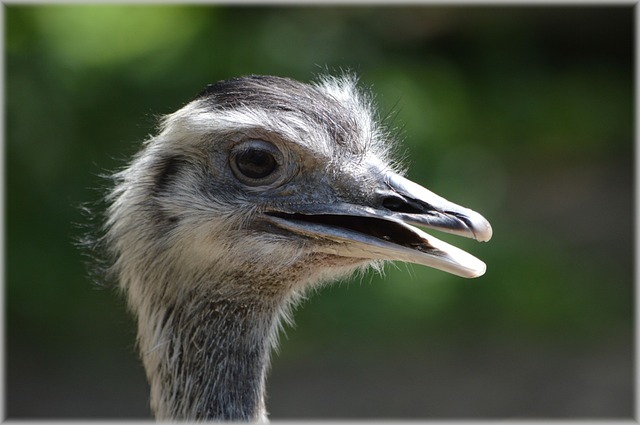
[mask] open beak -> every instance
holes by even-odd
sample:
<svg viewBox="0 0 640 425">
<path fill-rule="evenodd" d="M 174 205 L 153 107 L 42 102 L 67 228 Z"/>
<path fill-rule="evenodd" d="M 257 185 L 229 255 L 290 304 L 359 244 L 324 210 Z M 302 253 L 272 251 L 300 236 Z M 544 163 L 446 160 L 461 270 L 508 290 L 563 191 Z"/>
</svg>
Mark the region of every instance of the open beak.
<svg viewBox="0 0 640 425">
<path fill-rule="evenodd" d="M 288 205 L 284 208 L 270 209 L 265 210 L 265 218 L 279 227 L 306 237 L 333 241 L 320 248 L 325 252 L 346 257 L 380 260 L 395 260 L 409 262 L 436 268 L 463 277 L 477 277 L 483 275 L 487 267 L 482 261 L 467 253 L 420 230 L 415 225 L 468 237 L 481 241 L 489 241 L 493 232 L 488 221 L 478 213 L 452 203 L 421 186 L 395 173 L 388 172 L 371 202 L 366 205 L 355 203 L 334 203 L 306 205 Z"/>
</svg>

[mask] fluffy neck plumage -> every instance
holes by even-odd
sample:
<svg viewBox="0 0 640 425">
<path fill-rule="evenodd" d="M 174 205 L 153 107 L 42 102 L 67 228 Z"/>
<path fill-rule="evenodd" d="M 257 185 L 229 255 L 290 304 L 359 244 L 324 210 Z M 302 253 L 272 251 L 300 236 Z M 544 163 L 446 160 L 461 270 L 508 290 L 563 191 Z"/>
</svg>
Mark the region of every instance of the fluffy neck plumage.
<svg viewBox="0 0 640 425">
<path fill-rule="evenodd" d="M 289 309 L 301 299 L 306 288 L 351 272 L 367 263 L 357 259 L 345 259 L 324 254 L 315 254 L 298 259 L 280 268 L 263 264 L 251 264 L 225 271 L 215 266 L 218 261 L 209 269 L 187 275 L 178 272 L 185 267 L 168 266 L 172 263 L 157 255 L 145 274 L 135 269 L 122 270 L 120 274 L 131 277 L 122 288 L 127 291 L 129 304 L 137 316 L 139 348 L 151 389 L 151 407 L 158 420 L 236 420 L 267 421 L 264 398 L 266 374 L 268 370 L 270 353 L 277 341 L 277 334 L 281 321 L 289 321 Z M 273 264 L 283 263 L 278 258 L 274 258 Z"/>
<path fill-rule="evenodd" d="M 157 419 L 184 420 L 267 420 L 264 400 L 266 372 L 268 368 L 271 345 L 276 333 L 278 310 L 262 304 L 226 299 L 221 300 L 205 295 L 197 298 L 161 307 L 154 314 L 158 315 L 157 328 L 152 332 L 140 332 L 141 351 L 151 386 L 151 404 Z M 143 318 L 139 316 L 141 330 Z"/>
</svg>

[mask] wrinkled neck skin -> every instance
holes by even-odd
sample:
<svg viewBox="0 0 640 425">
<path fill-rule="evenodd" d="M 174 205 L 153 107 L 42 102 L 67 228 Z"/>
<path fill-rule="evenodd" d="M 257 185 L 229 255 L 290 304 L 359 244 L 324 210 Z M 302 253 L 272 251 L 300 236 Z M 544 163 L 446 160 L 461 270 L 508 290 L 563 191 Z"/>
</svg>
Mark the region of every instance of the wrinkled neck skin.
<svg viewBox="0 0 640 425">
<path fill-rule="evenodd" d="M 223 299 L 218 301 L 207 296 L 185 301 L 183 305 L 178 304 L 162 306 L 153 314 L 158 315 L 160 327 L 151 339 L 140 335 L 141 352 L 151 387 L 151 406 L 158 420 L 222 420 L 267 421 L 264 398 L 265 392 L 265 379 L 268 367 L 271 344 L 269 340 L 276 330 L 278 312 L 268 306 Z"/>
</svg>

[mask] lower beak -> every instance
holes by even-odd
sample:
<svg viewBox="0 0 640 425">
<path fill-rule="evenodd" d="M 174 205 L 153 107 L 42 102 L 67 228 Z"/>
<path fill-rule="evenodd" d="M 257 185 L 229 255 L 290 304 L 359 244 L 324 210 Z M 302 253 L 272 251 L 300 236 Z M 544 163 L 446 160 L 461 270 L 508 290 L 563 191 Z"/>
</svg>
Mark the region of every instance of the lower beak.
<svg viewBox="0 0 640 425">
<path fill-rule="evenodd" d="M 326 240 L 333 243 L 319 244 L 319 251 L 341 256 L 377 260 L 395 260 L 419 264 L 442 270 L 463 277 L 477 277 L 483 275 L 487 267 L 482 261 L 467 253 L 420 230 L 415 225 L 468 237 L 481 241 L 488 241 L 493 234 L 489 222 L 476 212 L 452 203 L 421 186 L 395 173 L 387 173 L 371 201 L 364 205 L 354 203 L 287 205 L 286 209 L 269 209 L 265 211 L 265 218 L 277 226 L 304 237 Z"/>
</svg>

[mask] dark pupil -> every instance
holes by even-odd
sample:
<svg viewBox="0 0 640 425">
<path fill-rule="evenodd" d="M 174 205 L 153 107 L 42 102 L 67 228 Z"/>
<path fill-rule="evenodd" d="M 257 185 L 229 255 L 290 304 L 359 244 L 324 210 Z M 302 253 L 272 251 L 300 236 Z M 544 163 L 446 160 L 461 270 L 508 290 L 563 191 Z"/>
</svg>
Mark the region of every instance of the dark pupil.
<svg viewBox="0 0 640 425">
<path fill-rule="evenodd" d="M 250 148 L 238 154 L 236 158 L 236 163 L 238 170 L 247 177 L 254 179 L 258 179 L 266 177 L 274 171 L 277 165 L 276 161 L 272 154 L 266 151 L 258 149 Z"/>
</svg>

